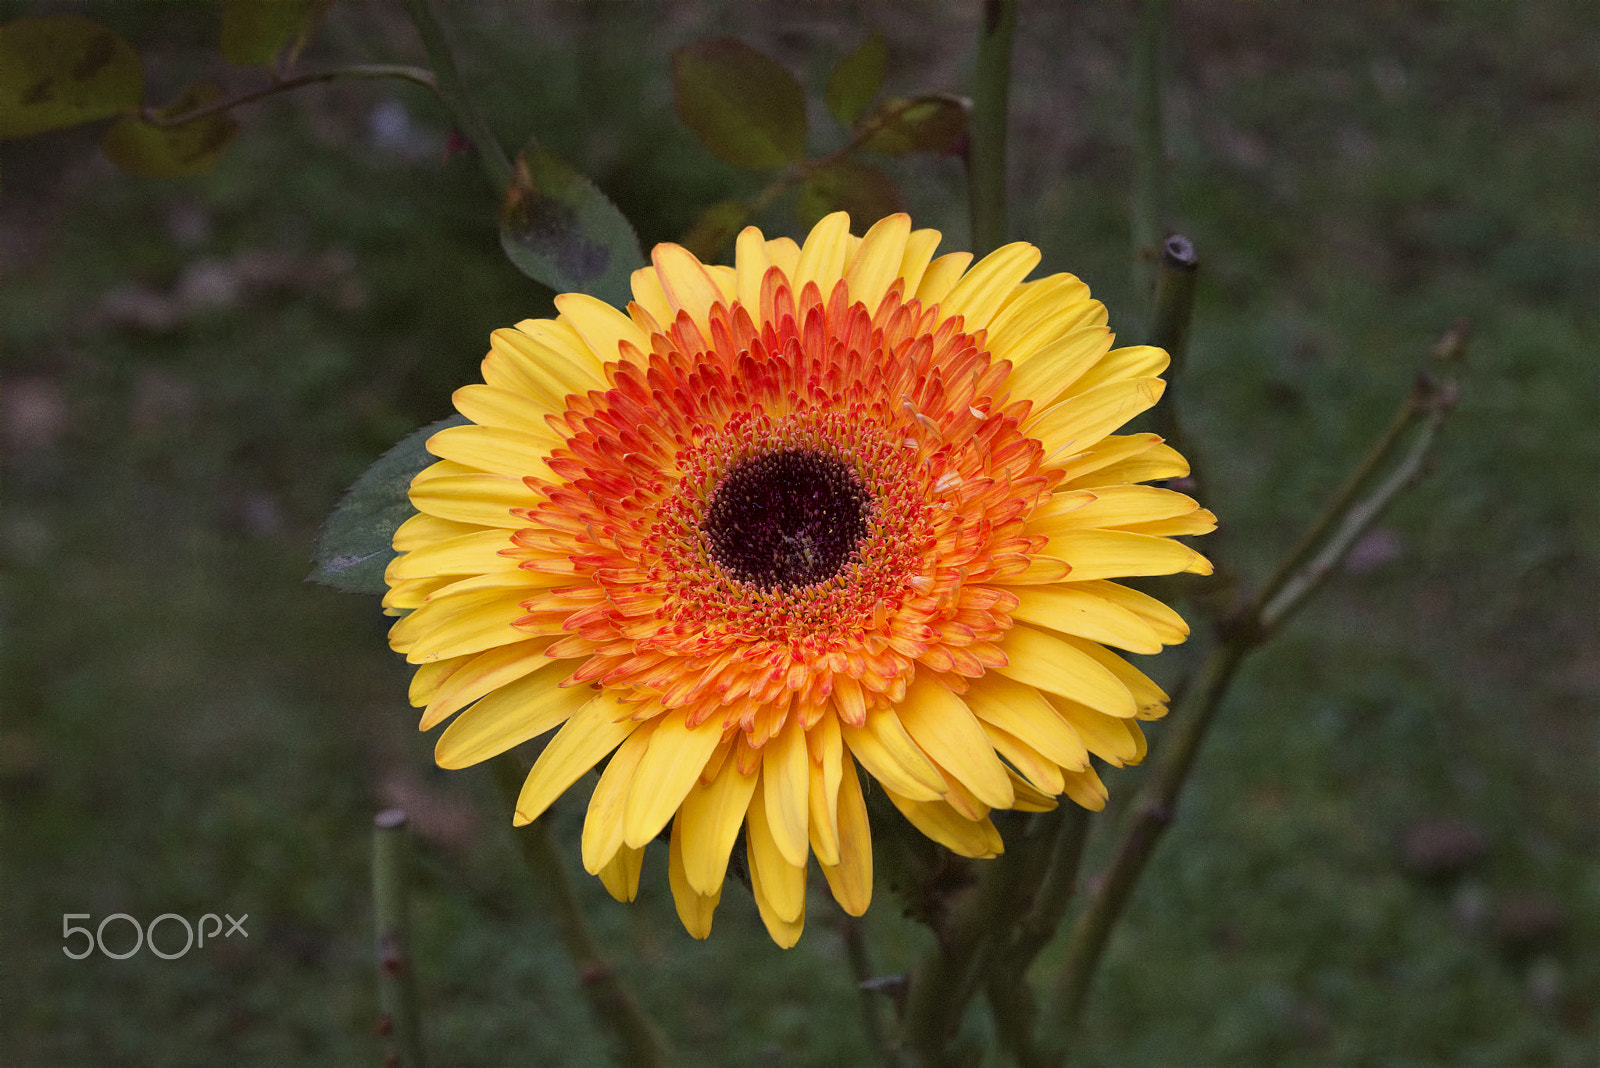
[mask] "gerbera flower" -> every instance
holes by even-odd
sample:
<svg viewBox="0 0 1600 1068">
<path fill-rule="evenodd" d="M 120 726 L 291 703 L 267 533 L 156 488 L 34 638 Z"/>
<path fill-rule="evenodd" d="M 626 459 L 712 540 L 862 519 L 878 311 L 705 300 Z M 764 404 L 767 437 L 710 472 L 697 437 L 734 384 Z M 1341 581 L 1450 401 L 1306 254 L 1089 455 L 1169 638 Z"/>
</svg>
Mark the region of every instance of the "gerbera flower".
<svg viewBox="0 0 1600 1068">
<path fill-rule="evenodd" d="M 733 267 L 707 266 L 675 243 L 656 246 L 625 313 L 581 293 L 556 297 L 559 317 L 495 331 L 480 383 L 454 394 L 469 424 L 440 431 L 427 444 L 439 461 L 416 476 L 410 498 L 420 512 L 396 531 L 386 608 L 399 614 L 390 643 L 418 667 L 410 692 L 426 730 L 456 716 L 436 745 L 439 765 L 464 768 L 558 727 L 522 787 L 514 822 L 529 823 L 588 771 L 603 763 L 582 830 L 582 862 L 621 901 L 635 897 L 644 849 L 670 824 L 669 881 L 681 919 L 694 937 L 707 937 L 736 837 L 744 832 L 754 899 L 771 937 L 786 948 L 800 937 L 812 856 L 841 906 L 860 915 L 871 900 L 872 850 L 863 789 L 879 789 L 920 832 L 965 857 L 992 857 L 1004 849 L 991 809 L 1048 810 L 1058 794 L 1097 810 L 1108 795 L 1089 758 L 1123 766 L 1146 753 L 1138 721 L 1164 714 L 1166 694 L 1107 646 L 1143 654 L 1185 639 L 1187 626 L 1168 606 L 1111 579 L 1211 569 L 1205 559 L 1172 537 L 1212 530 L 1215 518 L 1186 495 L 1137 483 L 1185 475 L 1188 464 L 1154 434 L 1111 434 L 1161 397 L 1167 354 L 1146 345 L 1113 349 L 1104 307 L 1070 274 L 1024 282 L 1041 255 L 1024 242 L 1003 247 L 969 269 L 970 253 L 933 254 L 941 235 L 891 215 L 856 239 L 841 212 L 821 221 L 802 245 L 744 230 Z"/>
</svg>

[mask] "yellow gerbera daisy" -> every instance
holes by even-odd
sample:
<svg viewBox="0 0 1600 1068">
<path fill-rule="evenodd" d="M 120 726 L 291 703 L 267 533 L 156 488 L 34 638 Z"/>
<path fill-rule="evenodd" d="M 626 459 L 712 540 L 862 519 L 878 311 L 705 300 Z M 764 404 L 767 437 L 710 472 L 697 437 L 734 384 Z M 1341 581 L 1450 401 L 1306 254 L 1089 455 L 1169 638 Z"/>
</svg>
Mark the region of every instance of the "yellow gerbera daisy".
<svg viewBox="0 0 1600 1068">
<path fill-rule="evenodd" d="M 437 742 L 439 765 L 463 768 L 558 727 L 524 784 L 514 820 L 523 825 L 609 755 L 589 803 L 582 838 L 582 862 L 621 901 L 636 895 L 643 850 L 670 822 L 669 879 L 681 919 L 694 937 L 707 937 L 734 843 L 743 827 L 754 896 L 771 937 L 786 948 L 800 937 L 812 855 L 841 907 L 860 915 L 871 899 L 872 853 L 860 768 L 922 833 L 965 857 L 991 857 L 1004 849 L 990 809 L 1048 810 L 1058 794 L 1097 810 L 1107 797 L 1089 754 L 1116 766 L 1141 760 L 1146 746 L 1137 722 L 1166 712 L 1163 691 L 1106 646 L 1147 654 L 1185 639 L 1188 627 L 1167 605 L 1109 579 L 1211 569 L 1173 536 L 1211 531 L 1215 517 L 1182 494 L 1136 483 L 1185 475 L 1188 464 L 1154 434 L 1110 434 L 1161 397 L 1167 354 L 1149 346 L 1113 348 L 1104 307 L 1070 274 L 1023 282 L 1041 256 L 1030 244 L 1008 244 L 969 269 L 969 252 L 933 257 L 940 235 L 892 215 L 856 239 L 841 212 L 821 220 L 802 246 L 745 229 L 732 267 L 705 266 L 678 244 L 661 244 L 634 277 L 627 313 L 579 293 L 555 298 L 560 317 L 496 331 L 478 383 L 453 398 L 471 424 L 440 431 L 427 444 L 439 461 L 416 476 L 409 495 L 420 513 L 398 528 L 385 608 L 399 614 L 390 643 L 418 667 L 410 694 L 426 730 L 459 713 Z"/>
</svg>

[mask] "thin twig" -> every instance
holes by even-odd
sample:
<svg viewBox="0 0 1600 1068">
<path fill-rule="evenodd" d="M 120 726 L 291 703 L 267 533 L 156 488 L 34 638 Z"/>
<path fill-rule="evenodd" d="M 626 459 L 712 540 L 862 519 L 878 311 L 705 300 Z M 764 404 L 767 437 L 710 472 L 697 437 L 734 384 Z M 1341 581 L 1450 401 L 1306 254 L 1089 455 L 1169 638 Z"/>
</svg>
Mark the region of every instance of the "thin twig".
<svg viewBox="0 0 1600 1068">
<path fill-rule="evenodd" d="M 622 1051 L 620 1062 L 632 1068 L 656 1068 L 669 1058 L 659 1027 L 647 1015 L 619 973 L 605 959 L 593 935 L 560 854 L 551 840 L 545 820 L 537 820 L 513 832 L 534 879 L 547 888 L 561 940 L 578 976 L 580 988 L 598 1024 L 612 1032 Z M 493 761 L 497 783 L 508 804 L 514 805 L 522 784 L 523 772 L 508 754 Z"/>
<path fill-rule="evenodd" d="M 409 854 L 406 813 L 392 808 L 379 813 L 374 822 L 373 853 L 373 883 L 380 1018 L 379 1031 L 386 1041 L 385 1064 L 403 1068 L 425 1068 L 419 1001 L 411 955 L 409 900 Z"/>
<path fill-rule="evenodd" d="M 981 10 L 982 23 L 974 75 L 974 86 L 968 150 L 969 202 L 974 256 L 980 258 L 1003 244 L 1007 237 L 1006 196 L 1006 142 L 1012 48 L 1017 12 L 1016 0 L 984 0 Z"/>
<path fill-rule="evenodd" d="M 214 101 L 174 116 L 164 115 L 161 109 L 146 106 L 139 109 L 139 119 L 151 125 L 161 127 L 174 127 L 258 101 L 280 93 L 294 90 L 309 85 L 341 79 L 372 79 L 395 78 L 421 85 L 437 95 L 440 89 L 432 73 L 426 69 L 402 65 L 364 64 L 354 65 L 307 73 L 276 81 L 266 86 Z"/>
<path fill-rule="evenodd" d="M 485 171 L 498 192 L 504 192 L 511 184 L 513 164 L 465 87 L 441 27 L 434 16 L 428 0 L 402 0 L 419 35 L 437 78 L 441 97 L 451 109 L 464 135 L 474 144 Z"/>
</svg>

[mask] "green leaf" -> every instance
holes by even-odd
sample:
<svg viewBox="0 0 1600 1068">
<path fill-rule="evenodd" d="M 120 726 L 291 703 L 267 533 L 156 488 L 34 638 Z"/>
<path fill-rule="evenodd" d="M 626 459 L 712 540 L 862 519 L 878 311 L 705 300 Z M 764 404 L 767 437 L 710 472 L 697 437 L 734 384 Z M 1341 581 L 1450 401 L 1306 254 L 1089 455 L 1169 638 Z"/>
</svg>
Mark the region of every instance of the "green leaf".
<svg viewBox="0 0 1600 1068">
<path fill-rule="evenodd" d="M 876 167 L 849 159 L 841 159 L 811 173 L 802 187 L 796 210 L 797 219 L 804 228 L 811 228 L 827 214 L 841 210 L 849 213 L 853 230 L 860 234 L 881 218 L 902 210 L 901 193 L 891 177 Z"/>
<path fill-rule="evenodd" d="M 864 142 L 863 148 L 889 155 L 899 155 L 917 152 L 942 152 L 951 148 L 967 130 L 967 108 L 960 100 L 945 96 L 930 96 L 910 100 L 891 100 L 880 106 L 869 121 L 880 120 L 883 125 Z"/>
<path fill-rule="evenodd" d="M 788 70 L 769 57 L 734 39 L 720 38 L 691 43 L 674 51 L 672 59 L 675 106 L 681 119 L 715 155 L 741 168 L 758 171 L 780 168 L 805 154 L 807 122 L 803 89 Z"/>
<path fill-rule="evenodd" d="M 330 5 L 332 0 L 224 0 L 221 13 L 221 50 L 228 62 L 238 66 L 271 66 L 281 50 L 290 45 L 291 59 L 303 48 Z"/>
<path fill-rule="evenodd" d="M 631 297 L 630 274 L 646 264 L 636 233 L 617 207 L 590 181 L 535 140 L 530 140 L 518 157 L 501 212 L 501 244 L 509 259 L 525 274 L 558 292 L 583 292 L 623 308 Z"/>
<path fill-rule="evenodd" d="M 721 201 L 711 205 L 703 211 L 681 243 L 704 263 L 712 263 L 746 223 L 750 215 L 750 205 L 735 201 Z"/>
<path fill-rule="evenodd" d="M 880 89 L 887 69 L 888 53 L 886 42 L 881 34 L 874 33 L 839 63 L 830 76 L 825 97 L 828 110 L 842 124 L 850 128 L 863 115 Z"/>
<path fill-rule="evenodd" d="M 344 592 L 383 594 L 387 589 L 383 572 L 396 554 L 391 543 L 398 526 L 416 512 L 407 495 L 414 476 L 437 460 L 425 450 L 425 442 L 438 431 L 469 422 L 464 416 L 456 415 L 418 429 L 387 451 L 357 479 L 325 522 L 318 539 L 310 580 Z"/>
<path fill-rule="evenodd" d="M 208 173 L 237 134 L 237 124 L 226 112 L 217 112 L 174 126 L 157 125 L 134 115 L 126 115 L 106 131 L 101 147 L 113 162 L 130 173 L 156 177 L 182 177 Z M 156 112 L 162 118 L 177 117 L 224 98 L 224 90 L 216 83 L 208 80 L 194 84 L 169 105 Z"/>
<path fill-rule="evenodd" d="M 98 120 L 140 105 L 143 92 L 143 72 L 138 55 L 127 41 L 100 23 L 75 15 L 23 17 L 0 26 L 0 139 L 18 138 Z"/>
</svg>

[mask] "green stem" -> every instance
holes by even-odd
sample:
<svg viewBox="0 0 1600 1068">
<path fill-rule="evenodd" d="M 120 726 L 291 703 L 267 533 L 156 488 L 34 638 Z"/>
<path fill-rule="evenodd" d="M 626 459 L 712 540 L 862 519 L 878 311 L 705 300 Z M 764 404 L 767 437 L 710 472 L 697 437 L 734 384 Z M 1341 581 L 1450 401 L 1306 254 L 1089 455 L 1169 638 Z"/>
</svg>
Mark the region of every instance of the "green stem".
<svg viewBox="0 0 1600 1068">
<path fill-rule="evenodd" d="M 1199 262 L 1192 243 L 1182 235 L 1172 235 L 1163 242 L 1155 289 L 1155 308 L 1149 344 L 1165 349 L 1171 360 L 1167 373 L 1169 383 L 1176 382 L 1181 375 L 1186 356 L 1190 324 L 1192 317 Z M 1157 432 L 1196 466 L 1174 399 L 1170 396 L 1165 404 L 1157 405 L 1152 414 Z M 1199 480 L 1192 468 L 1190 477 L 1193 484 L 1192 492 L 1198 497 Z"/>
<path fill-rule="evenodd" d="M 379 1031 L 386 1039 L 385 1063 L 405 1068 L 424 1068 L 426 1062 L 423 1050 L 418 993 L 410 953 L 410 923 L 408 897 L 409 852 L 405 813 L 391 808 L 375 817 L 373 845 L 373 883 L 380 1018 Z"/>
<path fill-rule="evenodd" d="M 1142 299 L 1152 291 L 1154 267 L 1165 232 L 1165 194 L 1164 189 L 1165 151 L 1162 112 L 1163 46 L 1167 16 L 1167 0 L 1144 0 L 1135 50 L 1134 121 L 1136 140 L 1136 156 L 1132 195 L 1132 240 L 1134 248 L 1135 293 Z"/>
<path fill-rule="evenodd" d="M 437 76 L 440 94 L 453 113 L 457 123 L 466 137 L 472 141 L 488 176 L 498 192 L 503 192 L 511 185 L 512 163 L 468 92 L 456 66 L 441 26 L 435 18 L 428 0 L 402 0 Z"/>
<path fill-rule="evenodd" d="M 1012 47 L 1017 11 L 1016 0 L 984 0 L 981 10 L 982 25 L 974 74 L 973 104 L 969 137 L 969 201 L 974 256 L 980 258 L 1005 243 L 1007 231 L 1006 202 L 1006 142 Z"/>
<path fill-rule="evenodd" d="M 426 69 L 401 65 L 377 64 L 360 64 L 307 73 L 276 81 L 264 87 L 212 102 L 174 116 L 166 116 L 157 108 L 143 107 L 138 110 L 139 118 L 148 124 L 160 127 L 175 127 L 215 114 L 224 112 L 278 94 L 314 84 L 341 79 L 376 79 L 393 78 L 413 82 L 438 95 L 439 87 L 432 73 Z"/>
<path fill-rule="evenodd" d="M 901 1060 L 882 1017 L 880 1003 L 884 995 L 866 985 L 875 975 L 859 918 L 840 912 L 838 927 L 846 951 L 847 960 L 857 991 L 865 1031 L 882 1068 L 900 1068 Z"/>
<path fill-rule="evenodd" d="M 656 1068 L 668 1059 L 663 1038 L 622 978 L 605 959 L 591 931 L 578 896 L 543 820 L 537 820 L 513 833 L 534 879 L 546 888 L 561 941 L 577 974 L 581 991 L 600 1026 L 611 1030 L 622 1051 L 620 1062 L 632 1068 Z M 508 805 L 514 807 L 525 775 L 509 754 L 494 760 L 495 779 Z"/>
</svg>

